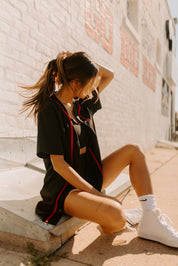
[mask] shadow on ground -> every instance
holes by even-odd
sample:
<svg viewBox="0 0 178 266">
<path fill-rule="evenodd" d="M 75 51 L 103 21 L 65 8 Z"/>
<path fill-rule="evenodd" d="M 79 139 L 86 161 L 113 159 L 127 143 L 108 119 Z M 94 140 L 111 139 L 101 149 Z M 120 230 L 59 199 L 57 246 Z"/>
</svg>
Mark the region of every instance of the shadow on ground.
<svg viewBox="0 0 178 266">
<path fill-rule="evenodd" d="M 136 235 L 136 232 L 125 232 L 117 233 L 109 235 L 101 235 L 92 242 L 86 247 L 80 245 L 80 249 L 75 250 L 75 238 L 71 239 L 64 248 L 67 253 L 67 258 L 76 261 L 91 265 L 95 265 L 99 266 L 104 264 L 104 262 L 113 259 L 117 257 L 117 261 L 119 262 L 119 257 L 121 257 L 130 254 L 135 255 L 139 254 L 143 254 L 147 256 L 155 255 L 156 254 L 163 255 L 167 254 L 172 255 L 178 255 L 178 250 L 175 248 L 168 247 L 153 241 L 145 240 L 138 237 Z M 57 253 L 62 255 L 64 249 L 60 249 Z M 133 238 L 133 233 L 136 237 Z M 131 239 L 127 239 L 131 237 L 132 235 Z"/>
</svg>

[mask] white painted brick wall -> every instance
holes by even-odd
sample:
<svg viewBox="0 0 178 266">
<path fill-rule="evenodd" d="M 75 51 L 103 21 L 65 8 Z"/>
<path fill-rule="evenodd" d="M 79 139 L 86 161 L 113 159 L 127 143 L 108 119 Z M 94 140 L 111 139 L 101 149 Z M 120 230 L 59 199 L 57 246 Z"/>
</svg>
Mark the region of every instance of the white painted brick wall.
<svg viewBox="0 0 178 266">
<path fill-rule="evenodd" d="M 86 16 L 86 0 L 56 0 L 52 1 L 42 0 L 1 0 L 0 17 L 0 91 L 1 95 L 0 100 L 0 137 L 23 137 L 36 135 L 36 126 L 32 118 L 25 119 L 25 115 L 19 115 L 19 111 L 21 107 L 22 99 L 18 93 L 18 85 L 23 84 L 27 85 L 34 84 L 38 79 L 42 72 L 44 64 L 56 56 L 59 51 L 68 50 L 72 52 L 82 50 L 86 51 L 98 62 L 112 69 L 115 73 L 115 78 L 105 91 L 101 94 L 103 109 L 96 114 L 96 124 L 99 140 L 101 146 L 102 156 L 104 156 L 113 150 L 129 142 L 139 143 L 145 149 L 152 148 L 158 138 L 168 138 L 170 122 L 170 118 L 165 117 L 161 115 L 161 97 L 163 70 L 168 49 L 167 41 L 165 35 L 165 20 L 170 17 L 167 7 L 166 0 L 158 0 L 158 4 L 161 3 L 156 22 L 157 30 L 153 25 L 149 15 L 148 10 L 144 9 L 144 1 L 139 1 L 139 17 L 138 34 L 142 40 L 142 18 L 145 17 L 147 21 L 147 25 L 153 37 L 153 46 L 156 53 L 156 38 L 159 39 L 161 46 L 161 74 L 156 70 L 156 90 L 155 92 L 143 83 L 142 78 L 143 67 L 142 66 L 142 56 L 146 54 L 142 46 L 142 42 L 138 44 L 134 39 L 130 32 L 125 29 L 124 20 L 126 13 L 126 0 L 114 1 L 91 0 L 93 7 L 100 7 L 104 3 L 112 16 L 113 22 L 112 30 L 113 36 L 112 54 L 103 48 L 102 38 L 100 33 L 100 40 L 98 43 L 88 35 L 85 24 Z M 121 39 L 120 26 L 124 29 L 132 41 L 137 45 L 139 52 L 139 72 L 137 77 L 122 65 L 120 61 L 121 53 Z M 155 68 L 155 61 L 156 55 L 153 51 L 150 61 Z M 95 10 L 94 13 L 99 18 L 101 24 L 101 16 L 102 10 L 99 12 Z"/>
</svg>

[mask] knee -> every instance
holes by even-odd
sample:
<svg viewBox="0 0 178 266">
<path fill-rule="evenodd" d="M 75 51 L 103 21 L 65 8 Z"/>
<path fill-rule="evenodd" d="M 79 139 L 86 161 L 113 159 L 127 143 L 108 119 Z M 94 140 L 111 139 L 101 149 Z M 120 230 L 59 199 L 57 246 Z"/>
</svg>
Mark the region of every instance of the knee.
<svg viewBox="0 0 178 266">
<path fill-rule="evenodd" d="M 106 226 L 102 226 L 103 232 L 109 234 L 115 232 L 117 232 L 124 228 L 126 223 L 126 218 L 125 214 L 122 209 L 123 208 L 118 207 L 116 202 L 115 207 L 114 205 L 108 209 L 107 213 L 107 217 L 106 222 L 107 220 L 107 224 Z"/>
<path fill-rule="evenodd" d="M 140 158 L 144 159 L 145 157 L 144 153 L 140 146 L 136 144 L 129 144 L 125 146 L 129 147 L 128 148 L 132 156 L 132 159 Z"/>
</svg>

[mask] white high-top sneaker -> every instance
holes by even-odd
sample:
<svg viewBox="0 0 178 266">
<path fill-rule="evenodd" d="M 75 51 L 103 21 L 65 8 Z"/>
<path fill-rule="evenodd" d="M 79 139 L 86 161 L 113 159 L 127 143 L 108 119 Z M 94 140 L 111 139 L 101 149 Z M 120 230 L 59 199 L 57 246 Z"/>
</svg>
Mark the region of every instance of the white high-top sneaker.
<svg viewBox="0 0 178 266">
<path fill-rule="evenodd" d="M 159 242 L 168 246 L 178 248 L 178 234 L 172 226 L 165 221 L 167 217 L 169 221 L 170 220 L 166 215 L 161 213 L 160 209 L 156 209 L 152 211 L 148 210 L 149 211 L 144 210 L 143 215 L 137 229 L 138 233 L 138 236 L 142 238 L 151 240 Z"/>
</svg>

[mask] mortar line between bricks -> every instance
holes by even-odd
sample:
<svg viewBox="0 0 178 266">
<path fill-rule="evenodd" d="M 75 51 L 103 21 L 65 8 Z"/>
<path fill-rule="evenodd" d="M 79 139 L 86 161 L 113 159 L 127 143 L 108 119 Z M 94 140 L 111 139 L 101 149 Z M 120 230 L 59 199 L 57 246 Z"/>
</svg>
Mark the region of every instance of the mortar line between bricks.
<svg viewBox="0 0 178 266">
<path fill-rule="evenodd" d="M 161 164 L 161 165 L 151 172 L 150 171 L 150 175 L 154 174 L 155 172 L 165 165 L 175 157 L 176 157 L 178 153 L 177 152 L 166 161 Z"/>
</svg>

